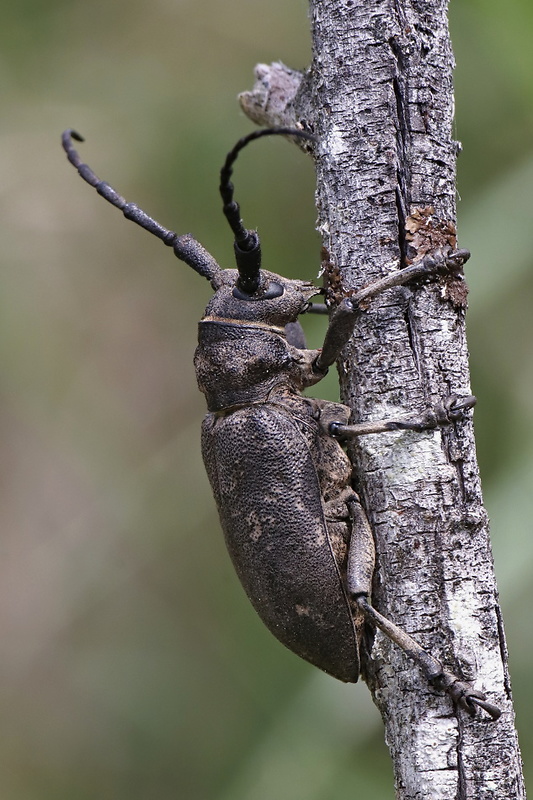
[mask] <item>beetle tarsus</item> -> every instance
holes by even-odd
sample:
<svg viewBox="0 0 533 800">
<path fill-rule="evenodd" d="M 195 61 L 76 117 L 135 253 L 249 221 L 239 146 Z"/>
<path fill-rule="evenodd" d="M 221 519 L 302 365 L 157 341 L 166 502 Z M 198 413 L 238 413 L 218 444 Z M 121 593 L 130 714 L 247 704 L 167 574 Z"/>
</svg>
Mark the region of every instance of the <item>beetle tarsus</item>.
<svg viewBox="0 0 533 800">
<path fill-rule="evenodd" d="M 467 411 L 474 407 L 477 403 L 477 399 L 474 395 L 469 395 L 461 397 L 454 394 L 451 394 L 443 403 L 444 410 L 447 421 L 452 422 L 460 420 L 464 418 Z"/>
<path fill-rule="evenodd" d="M 495 721 L 499 719 L 502 713 L 501 709 L 494 705 L 488 702 L 482 697 L 471 695 L 466 695 L 465 701 L 469 706 L 476 705 L 487 712 L 491 718 Z"/>
<path fill-rule="evenodd" d="M 472 717 L 477 716 L 477 708 L 484 710 L 494 721 L 498 720 L 501 715 L 501 710 L 493 704 L 488 702 L 484 693 L 473 689 L 467 684 L 455 678 L 453 681 L 446 689 L 452 698 L 453 702 L 460 708 L 466 711 Z"/>
</svg>

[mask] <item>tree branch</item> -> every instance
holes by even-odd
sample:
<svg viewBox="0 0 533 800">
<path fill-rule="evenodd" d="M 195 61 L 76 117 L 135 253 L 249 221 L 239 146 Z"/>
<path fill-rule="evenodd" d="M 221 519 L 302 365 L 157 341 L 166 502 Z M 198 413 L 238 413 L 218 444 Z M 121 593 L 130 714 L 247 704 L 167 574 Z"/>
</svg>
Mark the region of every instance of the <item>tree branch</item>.
<svg viewBox="0 0 533 800">
<path fill-rule="evenodd" d="M 482 691 L 504 711 L 499 721 L 473 720 L 451 706 L 449 698 L 427 687 L 419 671 L 378 631 L 364 661 L 364 675 L 383 717 L 395 773 L 398 799 L 525 798 L 507 667 L 507 655 L 493 571 L 486 514 L 483 507 L 471 422 L 432 432 L 398 432 L 361 436 L 351 453 L 359 475 L 359 490 L 373 527 L 378 552 L 373 597 L 374 606 L 401 626 L 453 671 Z M 445 0 L 311 0 L 313 61 L 304 76 L 279 64 L 257 67 L 259 82 L 254 91 L 240 96 L 244 110 L 259 124 L 302 125 L 318 135 L 317 196 L 320 229 L 328 256 L 325 275 L 333 298 L 339 298 L 443 245 L 455 245 L 455 161 L 458 148 L 452 137 L 453 102 L 452 65 Z M 409 288 L 396 287 L 374 300 L 360 320 L 339 366 L 343 401 L 352 407 L 354 421 L 368 421 L 424 411 L 452 393 L 470 394 L 465 330 L 466 286 L 461 279 Z"/>
</svg>

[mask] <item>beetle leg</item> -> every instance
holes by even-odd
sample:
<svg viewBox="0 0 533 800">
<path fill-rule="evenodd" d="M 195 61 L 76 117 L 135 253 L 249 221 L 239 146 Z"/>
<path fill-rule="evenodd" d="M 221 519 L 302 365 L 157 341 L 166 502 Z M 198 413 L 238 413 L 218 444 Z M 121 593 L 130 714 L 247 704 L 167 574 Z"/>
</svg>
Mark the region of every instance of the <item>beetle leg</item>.
<svg viewBox="0 0 533 800">
<path fill-rule="evenodd" d="M 371 592 L 372 579 L 375 565 L 375 549 L 373 533 L 367 516 L 361 504 L 358 496 L 354 493 L 347 504 L 352 525 L 352 529 L 348 552 L 347 575 L 348 592 L 351 597 L 362 595 L 369 596 Z"/>
<path fill-rule="evenodd" d="M 307 348 L 305 334 L 302 326 L 298 319 L 294 322 L 290 322 L 285 325 L 285 333 L 288 344 L 299 349 L 304 350 Z"/>
<path fill-rule="evenodd" d="M 317 303 L 313 303 L 307 308 L 306 313 L 315 314 L 325 314 L 323 315 L 329 314 L 329 307 L 324 304 Z"/>
<path fill-rule="evenodd" d="M 484 693 L 475 690 L 468 684 L 462 681 L 443 667 L 439 660 L 428 653 L 406 632 L 384 617 L 371 606 L 367 596 L 361 595 L 355 599 L 366 618 L 382 631 L 422 668 L 429 682 L 439 690 L 447 690 L 455 704 L 467 712 L 473 718 L 476 714 L 476 705 L 485 710 L 493 720 L 497 720 L 501 714 L 500 709 L 488 702 Z"/>
<path fill-rule="evenodd" d="M 348 593 L 362 612 L 366 620 L 378 628 L 422 668 L 428 681 L 437 689 L 448 691 L 453 701 L 473 717 L 476 713 L 476 706 L 483 708 L 494 720 L 498 719 L 501 712 L 497 707 L 487 702 L 485 694 L 475 690 L 443 667 L 442 663 L 421 647 L 409 634 L 376 611 L 370 603 L 371 585 L 374 568 L 375 549 L 372 531 L 366 514 L 360 503 L 358 496 L 354 494 L 347 504 L 352 522 L 352 533 L 348 553 L 347 576 Z"/>
<path fill-rule="evenodd" d="M 424 431 L 447 425 L 464 418 L 467 411 L 475 405 L 476 398 L 470 395 L 461 397 L 451 394 L 441 404 L 419 415 L 396 420 L 368 421 L 370 422 L 347 425 L 337 422 L 329 423 L 329 433 L 336 438 L 350 438 L 368 434 L 399 430 Z"/>
<path fill-rule="evenodd" d="M 494 720 L 498 719 L 501 712 L 497 707 L 487 702 L 485 694 L 475 690 L 443 667 L 442 663 L 421 647 L 409 634 L 376 611 L 370 603 L 371 585 L 374 568 L 375 549 L 372 531 L 366 514 L 360 503 L 358 496 L 354 493 L 348 504 L 352 527 L 352 533 L 348 553 L 347 576 L 348 594 L 354 599 L 367 621 L 377 627 L 423 669 L 427 679 L 436 689 L 448 691 L 454 702 L 472 716 L 476 715 L 476 706 L 483 708 Z"/>
<path fill-rule="evenodd" d="M 314 371 L 320 373 L 326 373 L 328 369 L 340 355 L 341 351 L 350 339 L 357 316 L 362 304 L 386 290 L 393 287 L 405 284 L 412 280 L 441 273 L 448 274 L 458 273 L 471 254 L 466 250 L 449 250 L 439 250 L 432 254 L 428 254 L 416 263 L 392 273 L 370 284 L 349 297 L 345 297 L 332 314 L 321 351 L 314 364 Z"/>
</svg>

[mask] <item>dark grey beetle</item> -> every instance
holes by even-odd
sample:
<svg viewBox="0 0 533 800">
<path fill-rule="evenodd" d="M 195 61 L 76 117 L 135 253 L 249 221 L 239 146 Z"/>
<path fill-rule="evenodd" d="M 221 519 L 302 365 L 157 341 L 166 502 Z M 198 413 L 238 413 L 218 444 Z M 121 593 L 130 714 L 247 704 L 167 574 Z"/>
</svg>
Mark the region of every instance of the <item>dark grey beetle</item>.
<svg viewBox="0 0 533 800">
<path fill-rule="evenodd" d="M 237 269 L 221 269 L 211 255 L 189 234 L 178 236 L 126 201 L 82 163 L 71 140 L 84 141 L 73 129 L 64 132 L 62 142 L 68 158 L 84 179 L 129 219 L 159 237 L 182 260 L 210 282 L 215 292 L 199 325 L 199 343 L 194 357 L 199 387 L 206 397 L 208 409 L 202 428 L 202 452 L 231 558 L 242 584 L 255 609 L 271 632 L 294 653 L 342 681 L 357 682 L 360 673 L 359 646 L 365 622 L 376 625 L 416 661 L 434 686 L 448 691 L 455 702 L 473 716 L 478 705 L 496 720 L 501 713 L 478 692 L 452 674 L 402 630 L 378 613 L 369 603 L 374 563 L 374 542 L 368 519 L 351 484 L 352 466 L 338 439 L 399 429 L 424 430 L 455 422 L 475 403 L 475 397 L 448 397 L 442 406 L 418 417 L 355 425 L 348 424 L 351 410 L 340 404 L 301 396 L 300 391 L 322 379 L 350 337 L 361 304 L 391 287 L 429 276 L 457 272 L 470 255 L 466 250 L 440 252 L 385 277 L 345 299 L 333 310 L 321 350 L 308 350 L 297 317 L 307 311 L 327 311 L 326 306 L 311 306 L 310 299 L 322 291 L 310 283 L 286 278 L 261 269 L 259 235 L 243 226 L 230 179 L 237 155 L 250 141 L 268 135 L 288 135 L 315 142 L 313 135 L 286 127 L 257 131 L 241 139 L 225 159 L 220 186 L 225 214 L 234 234 Z"/>
</svg>

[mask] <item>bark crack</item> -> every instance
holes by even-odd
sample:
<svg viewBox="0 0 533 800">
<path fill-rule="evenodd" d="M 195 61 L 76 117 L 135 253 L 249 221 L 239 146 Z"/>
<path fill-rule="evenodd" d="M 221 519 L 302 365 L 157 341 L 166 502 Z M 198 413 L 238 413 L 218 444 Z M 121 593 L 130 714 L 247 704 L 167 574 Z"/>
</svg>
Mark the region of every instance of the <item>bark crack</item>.
<svg viewBox="0 0 533 800">
<path fill-rule="evenodd" d="M 394 35 L 389 38 L 389 45 L 395 62 L 395 73 L 392 79 L 392 87 L 394 96 L 396 117 L 395 121 L 396 133 L 396 201 L 398 217 L 398 242 L 402 258 L 402 264 L 406 263 L 407 248 L 405 224 L 410 212 L 410 200 L 411 170 L 409 156 L 410 130 L 407 98 L 408 86 L 408 69 L 401 43 L 398 36 Z"/>
<path fill-rule="evenodd" d="M 424 382 L 424 374 L 422 368 L 420 349 L 420 344 L 416 317 L 413 311 L 413 299 L 411 292 L 407 301 L 404 317 L 409 344 L 412 352 L 415 368 L 422 385 Z M 429 400 L 427 386 L 423 386 L 425 399 Z"/>
<path fill-rule="evenodd" d="M 495 611 L 497 618 L 498 626 L 499 644 L 503 664 L 506 664 L 508 659 L 508 655 L 505 635 L 501 610 L 498 604 L 495 604 Z M 512 694 L 509 676 L 507 670 L 504 671 L 504 685 L 507 696 L 511 701 L 512 697 Z"/>
<path fill-rule="evenodd" d="M 467 800 L 467 783 L 466 768 L 463 756 L 463 728 L 460 720 L 458 720 L 458 734 L 456 750 L 457 758 L 457 772 L 458 776 L 457 787 L 457 800 Z"/>
</svg>

